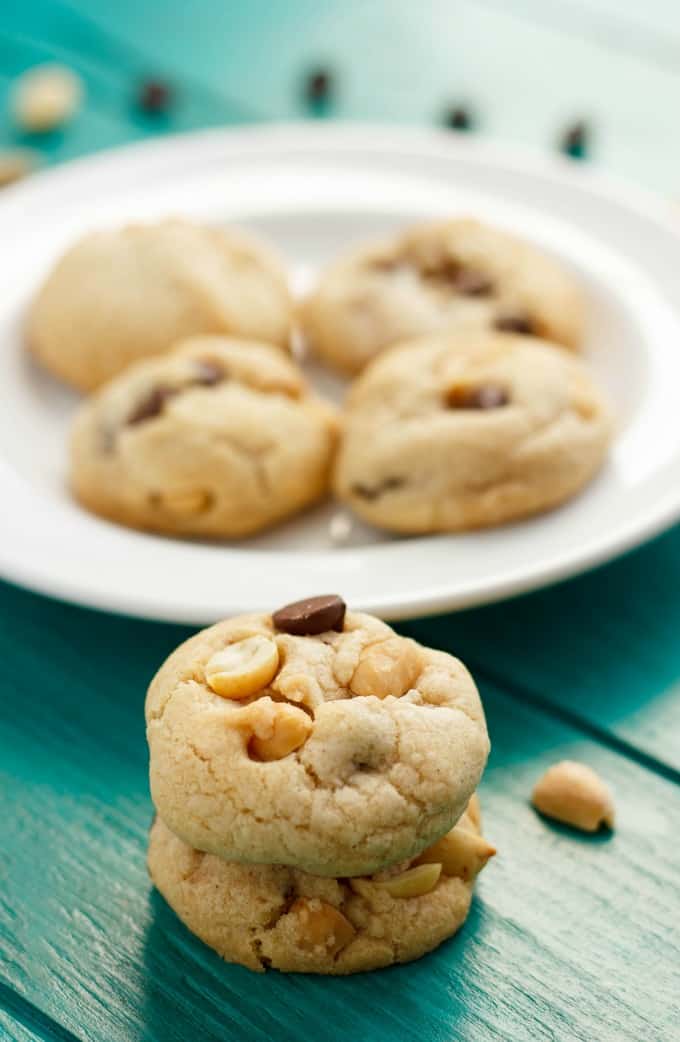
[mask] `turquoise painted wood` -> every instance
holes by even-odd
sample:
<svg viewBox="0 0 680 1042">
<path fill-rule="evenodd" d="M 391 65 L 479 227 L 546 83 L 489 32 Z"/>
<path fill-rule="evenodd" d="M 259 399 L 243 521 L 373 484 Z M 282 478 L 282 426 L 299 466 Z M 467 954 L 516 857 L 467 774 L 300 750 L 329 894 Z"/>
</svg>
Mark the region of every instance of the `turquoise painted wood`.
<svg viewBox="0 0 680 1042">
<path fill-rule="evenodd" d="M 159 71 L 187 87 L 167 129 L 247 119 L 292 119 L 306 114 L 299 84 L 306 69 L 322 60 L 338 71 L 338 92 L 333 114 L 343 118 L 427 123 L 439 119 L 448 102 L 470 102 L 482 133 L 543 148 L 553 147 L 562 129 L 575 118 L 588 118 L 594 129 L 593 159 L 614 171 L 674 194 L 679 194 L 680 145 L 675 117 L 680 101 L 680 15 L 676 0 L 594 0 L 590 4 L 539 0 L 431 0 L 424 6 L 405 0 L 325 0 L 250 0 L 246 3 L 193 0 L 189 5 L 159 0 L 6 0 L 0 11 L 0 75 L 8 75 L 36 61 L 57 58 L 75 65 L 86 77 L 90 93 L 88 110 L 68 135 L 45 143 L 44 150 L 57 160 L 153 131 L 153 126 L 137 127 L 129 109 L 130 82 L 137 76 Z M 0 141 L 12 139 L 10 126 L 0 118 Z"/>
<path fill-rule="evenodd" d="M 671 1039 L 678 1014 L 678 948 L 680 795 L 677 786 L 492 685 L 482 683 L 494 749 L 482 791 L 486 830 L 501 852 L 482 877 L 471 917 L 459 937 L 413 966 L 340 981 L 269 974 L 264 978 L 224 964 L 191 936 L 151 890 L 143 862 L 150 815 L 141 707 L 146 683 L 161 657 L 185 633 L 184 629 L 106 617 L 2 587 L 3 616 L 13 615 L 12 637 L 0 644 L 7 683 L 0 710 L 0 753 L 4 815 L 0 934 L 5 983 L 26 1003 L 9 1011 L 24 1026 L 49 1036 L 46 1017 L 82 1040 L 165 1042 L 195 1037 L 229 1039 L 376 1039 L 576 1039 L 618 1042 L 646 1037 Z M 532 783 L 546 765 L 562 755 L 590 761 L 613 784 L 621 813 L 614 837 L 585 838 L 540 820 L 526 802 Z"/>
<path fill-rule="evenodd" d="M 601 740 L 615 743 L 664 766 L 675 780 L 680 782 L 680 527 L 675 529 L 649 545 L 589 575 L 522 598 L 406 627 L 416 638 L 428 638 L 457 653 L 484 674 L 521 689 L 536 702 L 576 720 Z"/>
<path fill-rule="evenodd" d="M 401 627 L 426 642 L 451 649 L 472 666 L 485 699 L 494 749 L 482 790 L 486 829 L 500 851 L 482 876 L 469 921 L 458 937 L 415 965 L 341 981 L 253 974 L 224 964 L 186 931 L 150 888 L 143 859 L 150 816 L 142 706 L 147 681 L 163 658 L 188 632 L 186 628 L 133 621 L 62 605 L 0 583 L 0 808 L 0 1040 L 6 1042 L 164 1042 L 241 1039 L 460 1042 L 547 1040 L 554 1042 L 676 1042 L 680 1028 L 680 596 L 680 528 L 592 575 L 514 601 Z M 337 117 L 434 121 L 447 100 L 475 102 L 482 131 L 545 146 L 564 122 L 584 114 L 596 122 L 595 160 L 672 192 L 680 155 L 674 120 L 680 93 L 680 14 L 673 0 L 598 0 L 586 7 L 533 0 L 508 3 L 434 0 L 427 18 L 407 0 L 321 4 L 306 0 L 256 0 L 248 4 L 165 4 L 157 0 L 29 0 L 0 9 L 0 114 L 15 75 L 38 60 L 64 60 L 87 81 L 88 104 L 68 131 L 33 141 L 49 163 L 154 134 L 245 120 L 297 117 L 305 113 L 299 80 L 319 59 L 339 70 Z M 583 837 L 542 821 L 527 804 L 532 783 L 547 765 L 563 755 L 585 759 L 615 787 L 620 823 L 613 837 Z M 142 117 L 130 103 L 139 77 L 167 73 L 177 88 L 177 104 L 163 121 Z M 25 142 L 1 114 L 0 145 Z"/>
</svg>

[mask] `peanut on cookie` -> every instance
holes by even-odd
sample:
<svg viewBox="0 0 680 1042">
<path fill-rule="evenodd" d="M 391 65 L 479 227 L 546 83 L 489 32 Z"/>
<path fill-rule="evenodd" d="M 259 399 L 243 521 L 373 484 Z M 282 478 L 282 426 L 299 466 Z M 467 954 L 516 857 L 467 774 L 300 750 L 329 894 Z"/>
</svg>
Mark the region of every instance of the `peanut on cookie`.
<svg viewBox="0 0 680 1042">
<path fill-rule="evenodd" d="M 466 919 L 475 875 L 449 871 L 440 863 L 406 864 L 373 877 L 333 878 L 318 876 L 284 865 L 246 865 L 200 852 L 179 839 L 158 817 L 150 833 L 148 863 L 153 882 L 187 927 L 226 959 L 260 972 L 270 967 L 286 972 L 307 972 L 323 974 L 349 974 L 416 959 L 455 933 Z M 469 835 L 490 849 L 467 812 Z"/>
<path fill-rule="evenodd" d="M 365 876 L 416 856 L 447 833 L 462 815 L 478 783 L 488 754 L 488 738 L 477 690 L 466 668 L 455 658 L 406 639 L 372 616 L 347 611 L 340 597 L 327 595 L 296 602 L 268 614 L 235 617 L 201 632 L 177 649 L 161 668 L 150 686 L 146 706 L 152 796 L 162 819 L 187 844 L 230 861 L 294 866 L 320 876 Z M 446 872 L 455 855 L 432 858 Z M 479 864 L 480 851 L 470 851 L 468 861 Z M 418 878 L 433 875 L 430 869 L 417 873 Z"/>
</svg>

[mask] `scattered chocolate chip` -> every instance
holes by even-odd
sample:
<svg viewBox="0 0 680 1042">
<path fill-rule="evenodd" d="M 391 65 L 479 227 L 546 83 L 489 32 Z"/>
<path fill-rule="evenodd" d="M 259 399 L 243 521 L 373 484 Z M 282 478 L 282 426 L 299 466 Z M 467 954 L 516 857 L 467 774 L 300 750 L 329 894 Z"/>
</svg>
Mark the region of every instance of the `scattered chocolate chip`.
<svg viewBox="0 0 680 1042">
<path fill-rule="evenodd" d="M 158 385 L 150 390 L 150 392 L 142 399 L 138 403 L 126 421 L 128 425 L 134 425 L 156 417 L 161 414 L 166 401 L 177 393 L 177 389 L 166 385 Z"/>
<path fill-rule="evenodd" d="M 155 115 L 165 113 L 171 104 L 172 98 L 172 91 L 168 83 L 154 78 L 143 82 L 139 87 L 138 98 L 138 104 L 141 110 L 147 113 Z"/>
<path fill-rule="evenodd" d="M 449 108 L 445 111 L 443 121 L 445 126 L 452 129 L 465 131 L 471 129 L 473 125 L 473 118 L 469 109 L 461 105 L 456 105 Z"/>
<path fill-rule="evenodd" d="M 531 335 L 535 333 L 534 326 L 531 319 L 526 314 L 514 313 L 509 313 L 504 315 L 499 315 L 494 322 L 494 327 L 500 331 Z"/>
<path fill-rule="evenodd" d="M 456 409 L 470 409 L 485 410 L 499 408 L 509 403 L 509 397 L 507 391 L 500 385 L 488 383 L 474 387 L 457 386 L 451 389 L 447 395 L 446 402 L 448 407 Z"/>
<path fill-rule="evenodd" d="M 307 100 L 311 105 L 316 106 L 327 103 L 329 100 L 333 90 L 333 81 L 331 73 L 326 69 L 322 68 L 318 68 L 311 71 L 307 77 L 305 85 L 305 95 Z"/>
<path fill-rule="evenodd" d="M 194 362 L 194 382 L 202 385 L 211 386 L 220 383 L 225 379 L 226 375 L 225 371 L 221 364 L 213 360 L 207 359 L 199 359 Z"/>
<path fill-rule="evenodd" d="M 493 290 L 493 284 L 490 278 L 482 272 L 473 269 L 461 268 L 453 280 L 455 289 L 464 296 L 482 296 L 487 295 Z"/>
<path fill-rule="evenodd" d="M 565 154 L 575 159 L 585 159 L 588 149 L 590 135 L 588 126 L 586 122 L 581 120 L 573 124 L 566 129 L 561 137 L 559 145 L 561 151 Z"/>
<path fill-rule="evenodd" d="M 320 634 L 330 630 L 342 632 L 346 608 L 345 602 L 338 595 L 321 595 L 289 604 L 273 613 L 272 618 L 275 627 L 282 632 L 300 636 Z"/>
<path fill-rule="evenodd" d="M 405 484 L 405 479 L 400 477 L 388 477 L 378 484 L 373 486 L 370 486 L 359 483 L 352 485 L 352 492 L 360 497 L 371 501 L 377 499 L 386 492 L 395 490 L 401 487 Z"/>
</svg>

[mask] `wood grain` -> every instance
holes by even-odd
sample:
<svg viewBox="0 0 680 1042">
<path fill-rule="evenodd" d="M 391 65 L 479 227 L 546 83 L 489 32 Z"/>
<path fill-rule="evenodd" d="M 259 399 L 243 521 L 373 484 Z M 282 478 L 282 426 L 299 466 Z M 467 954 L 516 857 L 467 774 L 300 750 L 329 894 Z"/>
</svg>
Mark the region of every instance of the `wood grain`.
<svg viewBox="0 0 680 1042">
<path fill-rule="evenodd" d="M 0 636 L 5 687 L 0 707 L 0 777 L 5 823 L 1 844 L 0 939 L 6 982 L 24 1002 L 79 1039 L 113 1042 L 182 1042 L 191 1037 L 210 1039 L 382 1039 L 471 1040 L 571 1039 L 600 1042 L 672 1038 L 678 1015 L 680 949 L 674 925 L 680 916 L 680 867 L 676 839 L 680 826 L 680 790 L 674 785 L 486 683 L 484 690 L 494 748 L 483 791 L 486 830 L 501 851 L 483 875 L 470 919 L 460 936 L 417 964 L 344 980 L 254 974 L 225 964 L 189 934 L 150 889 L 143 860 L 150 815 L 141 705 L 146 683 L 161 658 L 185 633 L 181 628 L 134 622 L 63 606 L 5 587 L 0 589 L 0 607 L 13 618 L 12 636 Z M 586 759 L 615 786 L 621 824 L 612 838 L 585 838 L 541 821 L 526 803 L 531 784 L 544 766 L 563 755 Z"/>
</svg>

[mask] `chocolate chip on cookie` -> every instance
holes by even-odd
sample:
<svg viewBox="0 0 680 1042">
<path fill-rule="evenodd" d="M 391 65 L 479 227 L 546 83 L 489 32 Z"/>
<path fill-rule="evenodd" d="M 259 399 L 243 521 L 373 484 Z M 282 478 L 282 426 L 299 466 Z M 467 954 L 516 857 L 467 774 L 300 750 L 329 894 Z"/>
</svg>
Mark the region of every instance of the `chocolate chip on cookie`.
<svg viewBox="0 0 680 1042">
<path fill-rule="evenodd" d="M 273 623 L 278 630 L 294 635 L 310 636 L 333 630 L 342 632 L 346 608 L 345 602 L 338 595 L 321 595 L 288 604 L 272 614 Z"/>
<path fill-rule="evenodd" d="M 489 294 L 493 289 L 493 284 L 491 279 L 482 272 L 473 269 L 461 268 L 458 272 L 453 281 L 454 287 L 459 293 L 465 296 L 484 296 Z"/>
<path fill-rule="evenodd" d="M 498 315 L 494 322 L 494 327 L 500 331 L 521 334 L 532 335 L 537 332 L 530 317 L 525 313 L 516 312 Z"/>
<path fill-rule="evenodd" d="M 393 476 L 387 478 L 375 485 L 367 485 L 362 483 L 358 483 L 353 486 L 353 492 L 367 500 L 374 500 L 382 496 L 385 492 L 394 491 L 402 487 L 405 483 L 404 478 Z"/>
<path fill-rule="evenodd" d="M 145 397 L 141 399 L 128 417 L 127 424 L 131 426 L 159 416 L 163 410 L 166 401 L 177 393 L 177 389 L 167 385 L 159 384 L 151 389 Z"/>
<path fill-rule="evenodd" d="M 226 377 L 226 373 L 224 367 L 217 362 L 211 359 L 200 359 L 195 361 L 193 367 L 195 375 L 193 381 L 201 385 L 210 386 L 215 385 L 223 381 Z"/>
<path fill-rule="evenodd" d="M 499 408 L 509 403 L 509 397 L 507 391 L 498 384 L 489 383 L 473 387 L 456 386 L 451 389 L 446 396 L 446 403 L 448 407 L 455 409 L 478 409 L 485 410 Z"/>
</svg>

